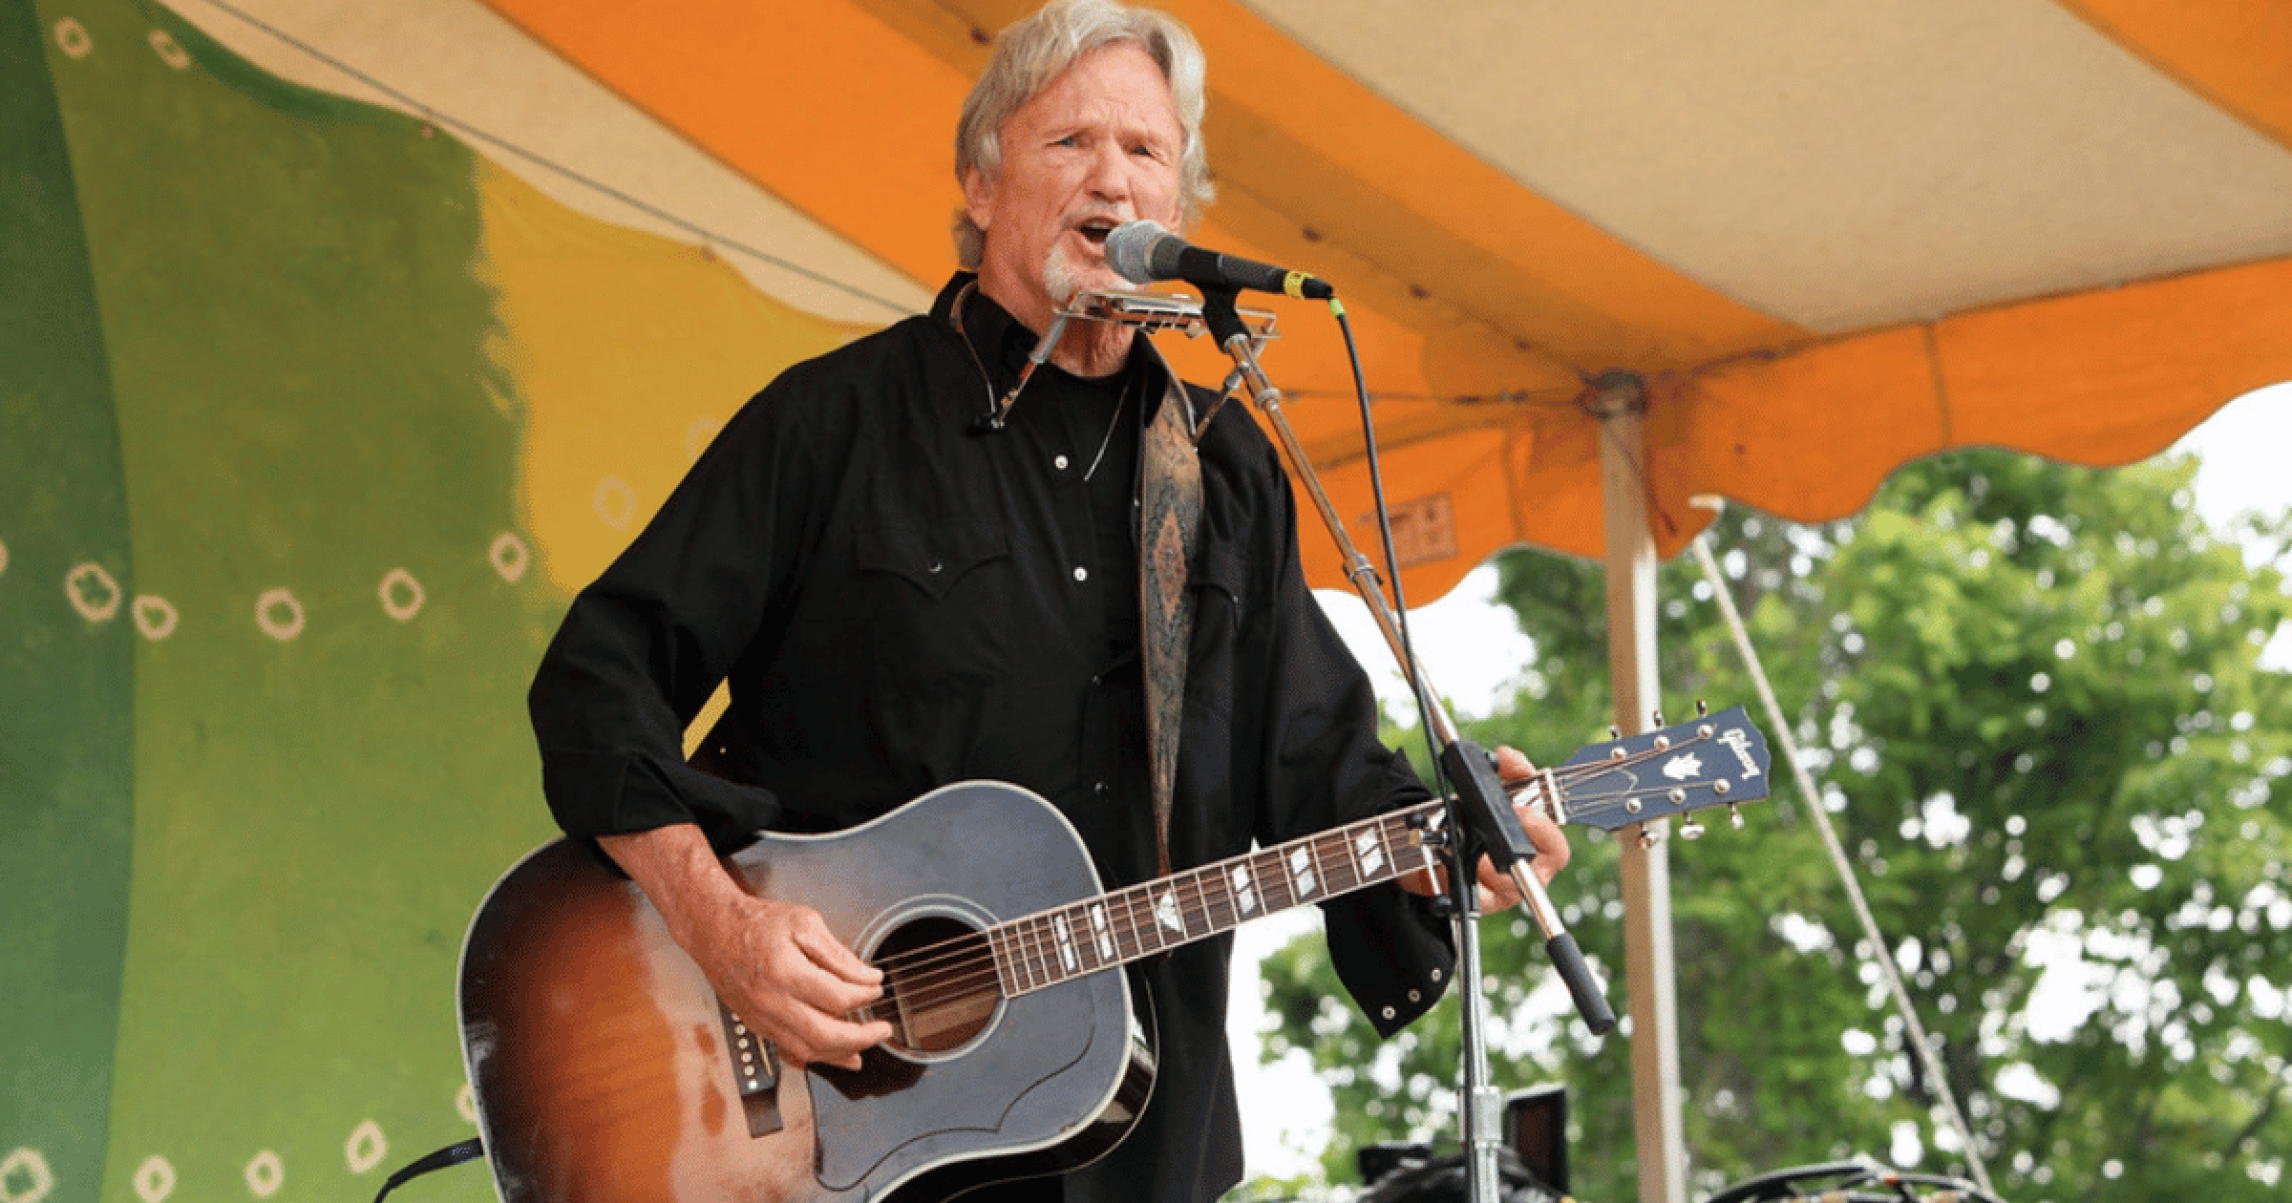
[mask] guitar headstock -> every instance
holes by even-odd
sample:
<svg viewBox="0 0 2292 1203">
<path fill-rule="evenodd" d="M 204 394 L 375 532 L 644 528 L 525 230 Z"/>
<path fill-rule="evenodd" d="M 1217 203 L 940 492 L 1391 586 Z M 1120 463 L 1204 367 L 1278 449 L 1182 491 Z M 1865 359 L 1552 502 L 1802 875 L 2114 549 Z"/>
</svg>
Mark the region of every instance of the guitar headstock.
<svg viewBox="0 0 2292 1203">
<path fill-rule="evenodd" d="M 1731 807 L 1768 796 L 1770 754 L 1764 737 L 1740 705 L 1647 733 L 1586 746 L 1549 773 L 1559 785 L 1561 820 L 1611 830 L 1723 805 Z"/>
</svg>

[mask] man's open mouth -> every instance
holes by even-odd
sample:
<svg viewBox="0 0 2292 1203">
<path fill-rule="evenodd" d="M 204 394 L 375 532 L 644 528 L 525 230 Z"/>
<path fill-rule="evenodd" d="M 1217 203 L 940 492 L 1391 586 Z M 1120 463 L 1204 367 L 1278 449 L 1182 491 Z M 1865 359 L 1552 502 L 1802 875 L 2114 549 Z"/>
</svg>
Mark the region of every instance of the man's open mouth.
<svg viewBox="0 0 2292 1203">
<path fill-rule="evenodd" d="M 1110 219 L 1100 218 L 1089 218 L 1078 224 L 1076 228 L 1086 240 L 1096 246 L 1102 247 L 1110 233 L 1117 227 L 1118 223 Z"/>
</svg>

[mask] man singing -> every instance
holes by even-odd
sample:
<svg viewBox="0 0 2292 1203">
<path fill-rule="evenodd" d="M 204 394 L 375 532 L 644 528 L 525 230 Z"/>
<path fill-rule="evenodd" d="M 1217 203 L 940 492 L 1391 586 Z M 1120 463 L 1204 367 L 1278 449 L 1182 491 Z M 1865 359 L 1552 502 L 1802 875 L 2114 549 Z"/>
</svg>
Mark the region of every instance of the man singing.
<svg viewBox="0 0 2292 1203">
<path fill-rule="evenodd" d="M 879 996 L 883 978 L 798 900 L 763 900 L 742 890 L 719 859 L 761 830 L 820 833 L 855 826 L 948 782 L 993 778 L 1045 797 L 1077 830 L 1109 890 L 1331 828 L 1426 796 L 1406 762 L 1377 743 L 1372 687 L 1304 586 L 1291 490 L 1271 445 L 1240 406 L 1228 406 L 1180 448 L 1200 481 L 1184 563 L 1183 686 L 1172 682 L 1174 723 L 1152 732 L 1141 645 L 1163 631 L 1141 593 L 1142 523 L 1157 523 L 1148 441 L 1209 394 L 1175 384 L 1147 341 L 1122 325 L 1073 320 L 996 429 L 986 424 L 1059 309 L 1078 290 L 1126 289 L 1102 253 L 1108 231 L 1137 218 L 1183 230 L 1211 193 L 1202 138 L 1205 59 L 1188 30 L 1160 13 L 1103 0 L 1058 0 L 1005 32 L 962 111 L 957 137 L 959 271 L 922 315 L 788 370 L 743 407 L 631 547 L 575 601 L 531 689 L 548 802 L 569 835 L 592 838 L 638 883 L 725 1002 L 790 1062 L 852 1067 L 892 1029 L 851 1015 Z M 990 1187 L 983 1199 L 1214 1200 L 1243 1174 L 1226 1024 L 1230 938 L 1181 946 L 1128 970 L 1156 1020 L 1160 1068 L 1144 1115 L 1114 1151 L 1067 1174 Z M 1328 939 L 1343 981 L 1381 1031 L 1391 1033 L 1431 1006 L 1449 984 L 1450 928 L 1420 898 L 1389 883 L 1324 904 Z M 726 678 L 731 705 L 689 766 L 680 752 L 683 727 Z M 1525 813 L 1544 880 L 1566 863 L 1567 843 L 1548 820 Z M 1511 880 L 1481 866 L 1490 904 L 1517 902 Z M 1154 749 L 1174 739 L 1174 769 L 1157 789 Z"/>
</svg>

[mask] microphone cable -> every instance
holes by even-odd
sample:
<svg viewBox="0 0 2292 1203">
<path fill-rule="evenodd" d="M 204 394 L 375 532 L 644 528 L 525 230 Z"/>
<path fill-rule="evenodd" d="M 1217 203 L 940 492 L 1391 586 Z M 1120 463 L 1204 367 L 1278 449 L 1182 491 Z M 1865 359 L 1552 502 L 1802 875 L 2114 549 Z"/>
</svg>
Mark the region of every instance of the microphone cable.
<svg viewBox="0 0 2292 1203">
<path fill-rule="evenodd" d="M 1349 316 L 1340 299 L 1332 295 L 1326 302 L 1337 323 L 1346 350 L 1359 412 L 1373 505 L 1400 645 L 1403 673 L 1417 707 L 1418 721 L 1428 752 L 1428 763 L 1436 783 L 1439 779 L 1440 752 L 1434 740 L 1429 689 L 1414 649 L 1405 594 L 1383 482 L 1370 396 Z"/>
</svg>

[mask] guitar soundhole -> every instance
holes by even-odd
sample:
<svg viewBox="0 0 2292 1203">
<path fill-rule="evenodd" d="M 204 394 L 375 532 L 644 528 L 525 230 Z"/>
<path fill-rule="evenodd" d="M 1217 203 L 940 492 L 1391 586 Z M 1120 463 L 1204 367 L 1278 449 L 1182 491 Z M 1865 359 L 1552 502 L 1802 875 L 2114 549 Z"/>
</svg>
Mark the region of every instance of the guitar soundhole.
<svg viewBox="0 0 2292 1203">
<path fill-rule="evenodd" d="M 895 1031 L 889 1043 L 900 1052 L 925 1056 L 953 1053 L 979 1036 L 991 1022 L 1002 999 L 991 950 L 985 936 L 956 919 L 944 916 L 929 916 L 904 924 L 890 933 L 874 954 L 874 963 L 886 972 L 885 997 L 876 1007 L 877 1016 L 891 1022 Z"/>
</svg>

